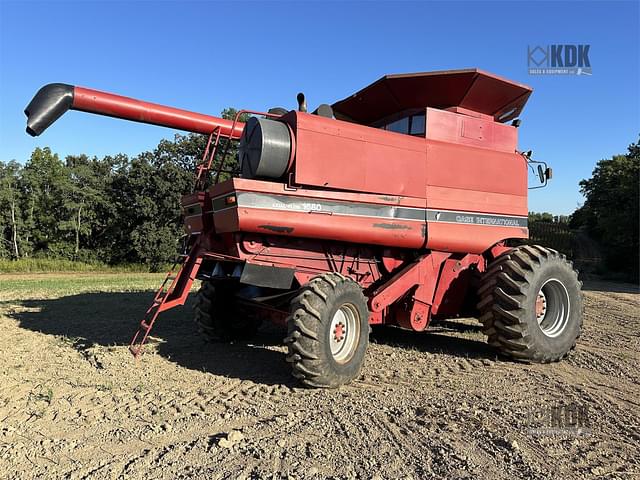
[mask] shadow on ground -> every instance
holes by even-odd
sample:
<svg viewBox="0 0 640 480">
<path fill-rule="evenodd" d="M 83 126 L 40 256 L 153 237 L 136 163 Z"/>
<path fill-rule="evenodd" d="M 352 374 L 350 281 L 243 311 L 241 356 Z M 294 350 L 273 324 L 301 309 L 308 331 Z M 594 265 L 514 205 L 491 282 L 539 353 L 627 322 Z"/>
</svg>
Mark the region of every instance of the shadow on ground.
<svg viewBox="0 0 640 480">
<path fill-rule="evenodd" d="M 414 332 L 390 326 L 378 326 L 372 330 L 371 341 L 378 344 L 384 344 L 396 347 L 431 353 L 446 354 L 480 359 L 485 358 L 495 359 L 497 352 L 487 344 L 482 336 L 478 338 L 466 338 L 457 334 L 467 335 L 471 333 L 481 335 L 481 329 L 479 325 L 472 325 L 455 321 L 444 321 L 433 322 L 426 332 Z"/>
<path fill-rule="evenodd" d="M 268 384 L 293 384 L 291 377 L 281 349 L 276 348 L 283 343 L 284 330 L 269 325 L 261 328 L 259 334 L 250 342 L 218 343 L 208 343 L 203 340 L 192 320 L 191 305 L 188 301 L 186 306 L 163 313 L 156 322 L 150 342 L 156 344 L 158 354 L 186 368 L 208 372 L 218 375 Z M 66 337 L 77 350 L 82 352 L 95 346 L 120 346 L 128 344 L 137 326 L 137 322 L 150 303 L 153 295 L 149 292 L 129 292 L 125 293 L 87 293 L 53 299 L 25 300 L 19 302 L 22 308 L 9 311 L 8 315 L 18 321 L 23 328 L 51 335 Z M 459 337 L 455 333 L 477 332 L 478 327 L 453 321 L 435 323 L 432 332 L 416 333 L 389 327 L 375 329 L 371 340 L 378 344 L 386 344 L 395 347 L 435 353 L 445 353 L 475 358 L 493 358 L 496 354 L 482 341 Z"/>
<path fill-rule="evenodd" d="M 640 286 L 632 283 L 627 283 L 615 282 L 598 279 L 585 279 L 583 285 L 583 291 L 591 291 L 611 293 L 615 293 L 640 294 Z"/>
</svg>

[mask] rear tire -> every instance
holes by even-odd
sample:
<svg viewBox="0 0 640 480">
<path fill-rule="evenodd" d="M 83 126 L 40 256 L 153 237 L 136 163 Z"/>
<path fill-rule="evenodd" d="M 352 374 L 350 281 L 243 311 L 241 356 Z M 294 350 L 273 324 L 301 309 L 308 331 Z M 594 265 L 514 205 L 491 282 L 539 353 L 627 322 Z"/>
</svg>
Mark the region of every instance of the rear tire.
<svg viewBox="0 0 640 480">
<path fill-rule="evenodd" d="M 285 340 L 288 350 L 287 361 L 291 363 L 293 376 L 297 378 L 306 386 L 324 388 L 336 388 L 355 379 L 359 374 L 363 364 L 367 348 L 370 329 L 368 322 L 369 313 L 366 299 L 359 285 L 350 278 L 337 273 L 328 273 L 314 278 L 300 289 L 299 293 L 291 302 L 290 316 L 288 320 L 288 335 Z"/>
<path fill-rule="evenodd" d="M 565 256 L 554 250 L 535 245 L 519 246 L 500 256 L 490 264 L 483 277 L 478 293 L 481 299 L 478 305 L 481 315 L 480 319 L 489 344 L 497 348 L 501 353 L 518 360 L 541 363 L 560 361 L 576 346 L 576 341 L 581 332 L 583 310 L 581 288 L 577 273 Z"/>
<path fill-rule="evenodd" d="M 197 294 L 195 307 L 195 320 L 199 330 L 208 341 L 226 341 L 248 339 L 255 335 L 259 324 L 255 319 L 249 318 L 242 311 L 237 308 L 234 295 L 237 288 L 236 284 L 215 283 L 208 281 L 203 281 L 200 289 Z"/>
</svg>

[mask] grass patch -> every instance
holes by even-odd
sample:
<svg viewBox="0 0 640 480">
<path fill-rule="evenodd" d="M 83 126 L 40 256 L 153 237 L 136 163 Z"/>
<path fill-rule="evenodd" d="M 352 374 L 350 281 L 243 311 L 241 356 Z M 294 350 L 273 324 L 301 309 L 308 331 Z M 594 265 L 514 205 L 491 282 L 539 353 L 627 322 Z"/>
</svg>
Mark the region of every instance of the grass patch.
<svg viewBox="0 0 640 480">
<path fill-rule="evenodd" d="M 83 273 L 49 273 L 10 275 L 0 275 L 0 301 L 24 299 L 53 298 L 92 292 L 135 292 L 156 290 L 164 278 L 165 273 Z"/>
<path fill-rule="evenodd" d="M 62 259 L 40 258 L 24 258 L 17 260 L 0 259 L 0 273 L 42 273 L 83 272 L 87 273 L 91 272 L 102 273 L 149 273 L 149 268 L 147 265 L 139 264 L 126 264 L 113 266 L 97 262 L 93 263 L 87 263 Z M 161 272 L 169 269 L 169 264 L 165 267 L 161 268 Z"/>
</svg>

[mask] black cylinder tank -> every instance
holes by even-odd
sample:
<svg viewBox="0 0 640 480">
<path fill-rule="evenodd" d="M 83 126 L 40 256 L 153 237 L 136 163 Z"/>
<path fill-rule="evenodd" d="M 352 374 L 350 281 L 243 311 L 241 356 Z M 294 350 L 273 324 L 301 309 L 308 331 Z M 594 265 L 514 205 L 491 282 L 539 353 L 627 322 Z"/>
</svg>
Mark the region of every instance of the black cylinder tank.
<svg viewBox="0 0 640 480">
<path fill-rule="evenodd" d="M 239 159 L 243 178 L 281 178 L 286 171 L 291 155 L 291 140 L 289 128 L 286 124 L 278 121 L 263 118 L 251 117 L 246 123 L 239 143 Z"/>
</svg>

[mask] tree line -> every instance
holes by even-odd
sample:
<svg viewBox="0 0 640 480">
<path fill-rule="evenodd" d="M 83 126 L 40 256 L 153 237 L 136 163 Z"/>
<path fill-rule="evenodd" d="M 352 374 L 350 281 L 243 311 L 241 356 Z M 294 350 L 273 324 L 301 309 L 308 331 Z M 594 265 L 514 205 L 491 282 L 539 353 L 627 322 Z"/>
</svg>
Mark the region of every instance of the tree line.
<svg viewBox="0 0 640 480">
<path fill-rule="evenodd" d="M 0 258 L 49 257 L 114 265 L 131 263 L 144 264 L 154 271 L 174 258 L 178 240 L 183 233 L 179 198 L 193 188 L 195 166 L 201 159 L 207 140 L 206 135 L 176 135 L 173 141 L 162 140 L 155 149 L 130 158 L 123 154 L 100 158 L 83 155 L 69 155 L 64 160 L 47 148 L 36 148 L 27 162 L 21 164 L 15 161 L 0 162 Z M 568 222 L 572 228 L 585 230 L 601 243 L 609 268 L 638 276 L 639 164 L 640 148 L 637 143 L 630 146 L 626 154 L 599 161 L 594 169 L 592 178 L 580 181 L 580 188 L 587 201 L 568 218 L 555 217 L 548 213 L 529 213 L 532 221 Z M 226 118 L 234 118 L 235 109 L 226 109 L 221 115 Z"/>
<path fill-rule="evenodd" d="M 180 208 L 179 197 L 192 187 L 196 148 L 203 142 L 195 136 L 181 136 L 172 141 L 163 140 L 153 151 L 143 153 L 133 158 L 121 154 L 102 158 L 74 155 L 68 156 L 63 160 L 48 148 L 36 148 L 23 166 L 14 161 L 0 164 L 0 256 L 7 258 L 49 257 L 110 264 L 143 263 L 154 269 L 168 261 L 175 255 L 177 238 L 181 235 Z"/>
<path fill-rule="evenodd" d="M 633 281 L 637 281 L 640 275 L 640 141 L 628 146 L 627 154 L 614 155 L 611 159 L 605 159 L 598 161 L 593 171 L 592 177 L 579 182 L 580 190 L 586 201 L 569 216 L 559 216 L 546 212 L 529 212 L 530 234 L 535 237 L 535 233 L 555 231 L 563 234 L 580 232 L 588 234 L 589 238 L 597 242 L 604 257 L 603 267 L 611 272 L 616 272 Z M 558 250 L 563 242 L 555 242 Z"/>
<path fill-rule="evenodd" d="M 637 283 L 640 276 L 640 244 L 639 240 L 640 222 L 640 140 L 629 146 L 625 154 L 615 155 L 610 159 L 603 159 L 597 163 L 591 178 L 582 180 L 579 184 L 581 193 L 585 196 L 585 203 L 573 213 L 570 220 L 571 228 L 585 230 L 601 245 L 606 267 L 615 272 L 621 272 Z"/>
<path fill-rule="evenodd" d="M 130 264 L 145 264 L 154 272 L 175 258 L 179 240 L 183 234 L 180 201 L 181 196 L 193 190 L 195 166 L 201 162 L 208 138 L 204 134 L 175 135 L 173 141 L 162 139 L 155 149 L 130 158 L 123 154 L 100 158 L 84 155 L 71 155 L 62 159 L 48 148 L 36 148 L 24 165 L 16 161 L 0 162 L 0 258 L 13 259 L 43 257 L 113 265 Z M 224 119 L 234 119 L 238 110 L 228 107 L 220 113 Z M 228 145 L 222 139 L 213 166 L 218 164 Z M 235 146 L 229 144 L 228 157 L 231 168 L 235 166 Z M 239 121 L 246 121 L 247 115 L 242 113 Z"/>
</svg>

